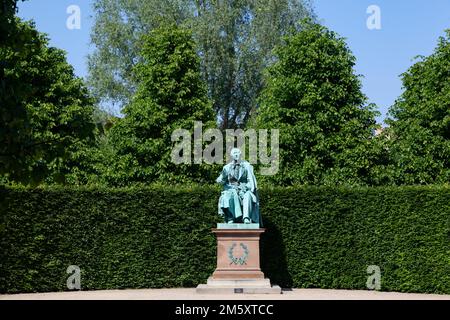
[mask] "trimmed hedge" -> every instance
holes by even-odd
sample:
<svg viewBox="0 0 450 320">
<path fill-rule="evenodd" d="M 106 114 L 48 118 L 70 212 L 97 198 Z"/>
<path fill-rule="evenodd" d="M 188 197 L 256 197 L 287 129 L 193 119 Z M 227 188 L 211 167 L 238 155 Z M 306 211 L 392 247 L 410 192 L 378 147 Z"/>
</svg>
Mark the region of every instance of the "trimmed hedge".
<svg viewBox="0 0 450 320">
<path fill-rule="evenodd" d="M 206 281 L 215 268 L 215 239 L 210 230 L 220 219 L 217 215 L 217 200 L 221 189 L 214 186 L 196 187 L 155 187 L 136 189 L 102 189 L 48 188 L 44 189 L 0 188 L 0 292 L 5 293 L 59 291 L 66 290 L 67 270 L 68 265 L 78 265 L 81 269 L 81 285 L 83 290 L 127 288 L 193 287 Z M 267 230 L 262 239 L 262 269 L 273 282 L 284 287 L 365 289 L 368 276 L 366 268 L 370 265 L 378 265 L 381 269 L 381 288 L 385 291 L 440 293 L 450 294 L 450 187 L 333 188 L 311 187 L 287 188 L 267 188 L 260 191 L 263 220 Z"/>
</svg>

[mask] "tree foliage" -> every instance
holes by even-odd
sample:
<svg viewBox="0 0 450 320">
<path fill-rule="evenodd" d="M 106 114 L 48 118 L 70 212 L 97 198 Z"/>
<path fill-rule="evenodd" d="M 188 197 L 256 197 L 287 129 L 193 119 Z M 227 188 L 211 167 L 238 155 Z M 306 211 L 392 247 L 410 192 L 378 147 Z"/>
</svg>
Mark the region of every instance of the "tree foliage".
<svg viewBox="0 0 450 320">
<path fill-rule="evenodd" d="M 201 59 L 202 75 L 208 85 L 208 92 L 222 128 L 242 127 L 248 119 L 251 111 L 256 107 L 256 99 L 262 87 L 262 71 L 273 58 L 272 50 L 282 37 L 291 27 L 298 28 L 297 21 L 301 18 L 313 14 L 308 0 L 240 0 L 236 1 L 194 0 L 95 0 L 94 7 L 96 14 L 92 37 L 96 50 L 89 58 L 90 84 L 95 94 L 107 103 L 113 102 L 120 107 L 126 104 L 137 88 L 137 84 L 130 71 L 139 62 L 141 45 L 140 37 L 165 22 L 187 25 L 193 32 Z"/>
<path fill-rule="evenodd" d="M 202 121 L 206 127 L 214 127 L 214 114 L 199 72 L 199 62 L 191 32 L 175 25 L 169 25 L 156 28 L 143 38 L 142 60 L 135 68 L 134 74 L 139 84 L 137 91 L 130 104 L 125 107 L 123 111 L 125 115 L 111 130 L 110 139 L 116 153 L 114 167 L 111 178 L 112 183 L 120 185 L 127 184 L 131 182 L 152 182 L 156 181 L 173 182 L 180 182 L 192 180 L 203 181 L 211 180 L 203 166 L 184 164 L 174 164 L 171 159 L 171 152 L 174 144 L 171 139 L 172 133 L 177 129 L 185 129 L 192 132 L 194 128 L 194 121 Z"/>
<path fill-rule="evenodd" d="M 61 50 L 48 46 L 48 38 L 36 30 L 33 23 L 21 21 L 16 17 L 15 26 L 11 35 L 16 41 L 0 46 L 0 59 L 2 63 L 0 107 L 0 174 L 6 176 L 10 181 L 37 182 L 46 177 L 50 172 L 54 172 L 70 154 L 69 147 L 78 141 L 92 137 L 94 127 L 92 123 L 93 101 L 81 79 L 76 77 L 72 67 L 66 62 L 65 53 Z"/>
<path fill-rule="evenodd" d="M 17 4 L 18 0 L 0 0 L 0 44 L 4 45 L 13 42 L 17 40 L 12 36 L 15 28 L 16 21 L 14 17 L 17 10 Z M 22 0 L 20 1 L 26 1 Z"/>
<path fill-rule="evenodd" d="M 423 57 L 402 75 L 404 91 L 402 95 L 390 109 L 391 118 L 388 122 L 391 128 L 387 131 L 387 136 L 390 140 L 389 146 L 394 168 L 393 173 L 393 182 L 397 184 L 417 184 L 450 183 L 450 29 L 445 36 L 441 37 L 433 54 L 428 57 Z"/>
<path fill-rule="evenodd" d="M 197 9 L 200 19 L 194 20 L 193 24 L 202 60 L 202 69 L 204 77 L 207 81 L 210 95 L 214 102 L 214 109 L 219 117 L 221 129 L 244 127 L 251 115 L 258 108 L 257 99 L 263 86 L 263 71 L 274 59 L 272 50 L 291 29 L 299 30 L 300 26 L 298 22 L 303 18 L 312 15 L 308 1 L 290 0 L 239 0 L 237 1 L 197 1 Z"/>
<path fill-rule="evenodd" d="M 94 131 L 94 139 L 80 140 L 68 147 L 71 156 L 67 158 L 59 169 L 59 175 L 64 177 L 64 183 L 68 185 L 74 185 L 78 186 L 87 185 L 101 185 L 103 186 L 108 184 L 108 177 L 113 173 L 112 159 L 114 159 L 114 152 L 109 133 L 111 128 L 120 119 L 102 110 L 94 108 L 93 121 L 96 127 Z M 54 179 L 47 178 L 45 182 L 49 184 L 55 183 Z"/>
<path fill-rule="evenodd" d="M 324 27 L 306 20 L 302 31 L 294 33 L 284 39 L 285 43 L 276 49 L 278 61 L 267 70 L 267 84 L 260 98 L 261 108 L 256 119 L 257 127 L 280 129 L 280 172 L 271 179 L 275 182 L 282 184 L 322 184 L 326 185 L 345 184 L 370 184 L 370 169 L 377 156 L 374 147 L 373 131 L 376 127 L 374 106 L 366 104 L 366 98 L 361 91 L 361 83 L 353 69 L 355 60 L 344 40 Z"/>
</svg>

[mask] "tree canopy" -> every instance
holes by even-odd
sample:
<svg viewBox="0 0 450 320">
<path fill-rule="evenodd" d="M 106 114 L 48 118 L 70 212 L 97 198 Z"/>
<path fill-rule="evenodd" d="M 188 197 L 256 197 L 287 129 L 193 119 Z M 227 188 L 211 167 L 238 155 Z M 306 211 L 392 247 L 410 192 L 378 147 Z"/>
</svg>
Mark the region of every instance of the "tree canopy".
<svg viewBox="0 0 450 320">
<path fill-rule="evenodd" d="M 94 126 L 92 122 L 93 101 L 81 79 L 76 77 L 72 67 L 66 62 L 65 53 L 61 50 L 48 46 L 48 38 L 36 30 L 32 22 L 23 22 L 15 17 L 14 27 L 10 36 L 17 40 L 1 45 L 0 50 L 1 71 L 0 120 L 0 174 L 6 176 L 10 181 L 33 182 L 40 181 L 56 168 L 63 160 L 69 156 L 69 147 L 77 141 L 92 137 Z"/>
<path fill-rule="evenodd" d="M 17 10 L 17 3 L 19 0 L 0 0 L 0 44 L 5 45 L 14 41 L 16 41 L 16 38 L 12 37 L 13 32 L 15 28 L 15 14 Z M 25 2 L 27 0 L 20 0 Z"/>
<path fill-rule="evenodd" d="M 404 92 L 390 110 L 390 118 L 387 122 L 390 126 L 386 133 L 387 137 L 390 141 L 389 146 L 392 159 L 393 170 L 393 181 L 397 184 L 417 184 L 450 183 L 450 30 L 447 30 L 445 36 L 440 37 L 438 44 L 433 54 L 427 57 L 423 57 L 402 75 Z"/>
<path fill-rule="evenodd" d="M 18 0 L 0 0 L 0 182 L 98 184 L 120 186 L 138 183 L 212 182 L 218 167 L 194 162 L 177 164 L 172 161 L 175 129 L 185 129 L 184 134 L 190 136 L 196 121 L 203 122 L 203 128 L 252 128 L 280 130 L 280 169 L 277 175 L 263 178 L 267 182 L 283 185 L 303 184 L 324 185 L 449 184 L 450 178 L 450 30 L 440 38 L 433 55 L 422 57 L 402 75 L 404 91 L 389 111 L 388 127 L 375 134 L 381 127 L 375 123 L 376 109 L 362 92 L 360 77 L 354 72 L 355 58 L 343 38 L 316 22 L 308 0 L 248 0 L 226 1 L 200 0 L 94 0 L 96 18 L 91 38 L 97 49 L 89 59 L 91 93 L 67 62 L 64 51 L 51 47 L 47 36 L 37 31 L 32 22 L 24 22 L 15 16 Z M 113 101 L 121 105 L 122 118 L 96 109 L 94 95 L 102 102 Z"/>
<path fill-rule="evenodd" d="M 111 181 L 115 184 L 123 185 L 133 182 L 157 182 L 208 181 L 207 171 L 204 166 L 191 164 L 176 164 L 171 161 L 171 152 L 174 145 L 171 139 L 174 130 L 179 129 L 194 130 L 194 121 L 202 121 L 206 127 L 214 127 L 214 113 L 210 102 L 207 97 L 206 88 L 201 78 L 199 68 L 199 62 L 191 31 L 172 25 L 158 27 L 142 38 L 142 61 L 134 68 L 134 74 L 137 79 L 138 89 L 131 102 L 123 110 L 125 117 L 119 121 L 111 130 L 111 142 L 116 153 L 113 166 L 118 169 L 112 173 Z"/>
<path fill-rule="evenodd" d="M 200 57 L 202 76 L 207 83 L 208 93 L 220 124 L 221 128 L 243 127 L 249 118 L 251 111 L 257 107 L 256 99 L 262 87 L 262 71 L 273 58 L 272 49 L 291 28 L 299 28 L 298 22 L 301 18 L 313 15 L 309 0 L 245 0 L 231 1 L 195 0 L 96 0 L 94 4 L 95 16 L 95 23 L 92 33 L 92 42 L 97 48 L 89 58 L 90 85 L 95 95 L 105 103 L 116 103 L 119 109 L 126 105 L 135 92 L 138 85 L 132 75 L 131 70 L 140 60 L 141 44 L 140 37 L 162 24 L 168 22 L 186 26 L 191 29 L 197 44 L 196 48 Z"/>
<path fill-rule="evenodd" d="M 374 106 L 366 103 L 367 99 L 361 91 L 361 84 L 359 78 L 354 72 L 355 57 L 351 53 L 344 40 L 335 33 L 320 25 L 306 20 L 302 30 L 285 37 L 283 45 L 276 48 L 277 60 L 274 65 L 268 68 L 266 86 L 260 98 L 261 108 L 255 120 L 258 127 L 280 129 L 280 155 L 281 159 L 280 172 L 270 180 L 280 184 L 320 184 L 325 185 L 348 184 L 368 184 L 372 158 L 369 152 L 373 143 L 373 131 L 376 127 Z"/>
</svg>

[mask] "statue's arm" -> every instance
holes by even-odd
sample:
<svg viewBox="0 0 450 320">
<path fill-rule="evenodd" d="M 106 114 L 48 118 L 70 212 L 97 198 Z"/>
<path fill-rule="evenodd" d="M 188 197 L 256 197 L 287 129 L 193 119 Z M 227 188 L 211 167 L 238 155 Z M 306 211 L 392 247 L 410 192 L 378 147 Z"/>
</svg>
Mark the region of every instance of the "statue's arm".
<svg viewBox="0 0 450 320">
<path fill-rule="evenodd" d="M 241 184 L 241 190 L 245 192 L 249 190 L 251 190 L 251 184 L 250 179 L 251 178 L 247 177 L 247 181 L 246 182 Z"/>
<path fill-rule="evenodd" d="M 216 182 L 222 185 L 224 185 L 226 182 L 227 175 L 226 170 L 224 167 L 221 173 L 217 179 L 216 178 Z"/>
<path fill-rule="evenodd" d="M 256 180 L 254 175 L 253 168 L 250 164 L 248 167 L 247 181 L 246 184 L 246 189 L 252 191 L 250 192 L 254 192 L 256 188 L 255 182 Z"/>
</svg>

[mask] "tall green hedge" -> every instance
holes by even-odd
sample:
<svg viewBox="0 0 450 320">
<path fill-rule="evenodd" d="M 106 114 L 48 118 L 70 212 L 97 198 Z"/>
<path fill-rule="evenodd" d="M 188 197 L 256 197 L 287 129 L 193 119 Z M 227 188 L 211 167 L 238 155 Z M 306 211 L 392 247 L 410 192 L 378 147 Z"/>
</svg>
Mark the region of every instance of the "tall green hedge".
<svg viewBox="0 0 450 320">
<path fill-rule="evenodd" d="M 217 200 L 220 190 L 214 186 L 198 187 L 156 187 L 121 189 L 80 189 L 48 188 L 42 189 L 0 188 L 0 292 L 6 293 L 66 290 L 67 268 L 70 264 L 81 267 L 81 285 L 83 290 L 98 289 L 129 288 L 190 287 L 204 282 L 215 269 L 215 240 L 210 230 L 220 220 L 217 216 Z M 381 269 L 381 289 L 387 291 L 443 293 L 450 294 L 450 187 L 333 188 L 293 187 L 289 188 L 268 188 L 260 190 L 263 219 L 267 230 L 262 239 L 262 269 L 273 282 L 285 287 L 365 289 L 368 276 L 366 267 L 377 264 Z"/>
</svg>

